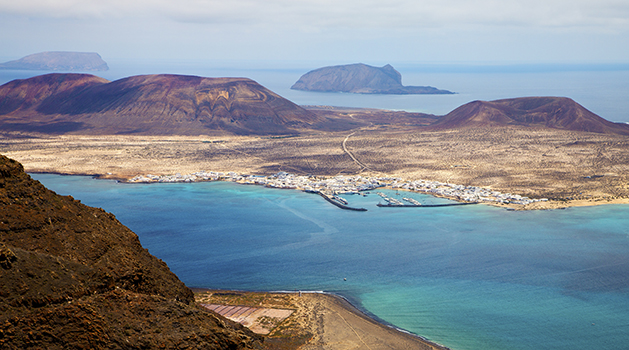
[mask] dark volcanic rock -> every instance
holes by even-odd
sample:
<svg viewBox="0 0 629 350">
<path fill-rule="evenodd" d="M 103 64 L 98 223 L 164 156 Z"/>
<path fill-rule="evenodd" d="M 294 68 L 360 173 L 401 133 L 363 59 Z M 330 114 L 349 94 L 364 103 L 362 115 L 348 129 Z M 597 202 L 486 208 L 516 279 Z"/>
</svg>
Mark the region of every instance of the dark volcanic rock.
<svg viewBox="0 0 629 350">
<path fill-rule="evenodd" d="M 297 90 L 328 92 L 343 92 L 369 94 L 451 94 L 452 92 L 427 86 L 403 86 L 401 80 L 401 74 L 390 65 L 386 65 L 380 68 L 367 65 L 362 64 L 355 64 L 325 67 L 311 71 L 303 75 L 291 88 Z"/>
<path fill-rule="evenodd" d="M 52 52 L 44 52 L 29 55 L 17 60 L 7 62 L 0 64 L 0 69 L 38 70 L 61 71 L 105 71 L 109 69 L 107 64 L 97 53 L 83 52 L 74 52 L 54 51 Z"/>
<path fill-rule="evenodd" d="M 275 134 L 296 133 L 299 129 L 308 128 L 320 120 L 315 114 L 296 105 L 249 79 L 243 78 L 205 78 L 194 76 L 170 75 L 154 75 L 134 76 L 111 82 L 90 75 L 78 74 L 49 74 L 29 79 L 12 81 L 0 87 L 0 130 L 14 130 L 34 131 L 47 129 L 86 134 L 138 134 L 165 135 L 169 134 L 194 135 L 217 133 L 240 134 Z"/>
<path fill-rule="evenodd" d="M 88 348 L 181 348 L 198 347 L 213 349 L 232 349 L 251 348 L 260 342 L 256 335 L 243 328 L 195 306 L 192 292 L 172 273 L 164 262 L 151 255 L 141 245 L 136 235 L 103 210 L 86 206 L 70 197 L 59 196 L 28 176 L 20 164 L 0 155 L 0 349 L 45 348 L 49 349 Z"/>
<path fill-rule="evenodd" d="M 578 131 L 601 133 L 609 133 L 629 135 L 629 125 L 620 123 L 613 123 L 602 118 L 588 110 L 571 99 L 562 97 L 526 97 L 491 101 L 474 101 L 459 107 L 448 114 L 431 126 L 438 128 L 450 128 L 517 125 L 522 126 L 551 128 Z"/>
<path fill-rule="evenodd" d="M 100 209 L 86 206 L 71 198 L 57 195 L 23 172 L 22 165 L 3 157 L 0 167 L 0 222 L 1 242 L 8 246 L 32 252 L 50 255 L 70 262 L 82 264 L 95 269 L 112 279 L 112 285 L 138 292 L 160 295 L 169 298 L 176 298 L 188 302 L 194 300 L 191 291 L 170 271 L 165 263 L 149 254 L 141 245 L 137 235 L 124 226 L 112 215 Z"/>
</svg>

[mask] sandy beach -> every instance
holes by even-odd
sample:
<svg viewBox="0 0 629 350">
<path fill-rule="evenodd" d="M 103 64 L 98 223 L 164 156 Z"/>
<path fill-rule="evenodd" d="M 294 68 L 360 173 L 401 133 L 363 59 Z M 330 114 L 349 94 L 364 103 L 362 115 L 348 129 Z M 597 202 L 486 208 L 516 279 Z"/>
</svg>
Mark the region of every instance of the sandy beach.
<svg viewBox="0 0 629 350">
<path fill-rule="evenodd" d="M 284 348 L 308 350 L 385 349 L 431 349 L 438 350 L 447 348 L 425 340 L 419 337 L 382 324 L 367 316 L 344 299 L 338 296 L 322 293 L 268 293 L 254 292 L 212 291 L 195 289 L 197 303 L 205 303 L 209 302 L 228 305 L 263 307 L 294 310 L 291 316 L 279 324 L 270 334 L 266 342 L 278 348 Z"/>
</svg>

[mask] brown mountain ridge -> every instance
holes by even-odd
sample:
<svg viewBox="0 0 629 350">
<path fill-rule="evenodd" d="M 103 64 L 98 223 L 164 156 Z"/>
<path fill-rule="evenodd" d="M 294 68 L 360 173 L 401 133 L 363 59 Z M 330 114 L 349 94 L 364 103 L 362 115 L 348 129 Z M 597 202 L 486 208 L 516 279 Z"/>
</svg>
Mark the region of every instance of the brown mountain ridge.
<svg viewBox="0 0 629 350">
<path fill-rule="evenodd" d="M 85 74 L 49 74 L 29 79 L 12 81 L 0 87 L 0 113 L 4 130 L 16 130 L 65 133 L 78 131 L 89 134 L 121 134 L 126 133 L 159 135 L 164 134 L 196 135 L 223 132 L 235 134 L 280 134 L 291 133 L 300 128 L 307 128 L 319 120 L 316 115 L 283 98 L 253 81 L 245 78 L 205 78 L 194 76 L 172 75 L 150 75 L 134 76 L 110 82 L 94 76 Z"/>
<path fill-rule="evenodd" d="M 599 133 L 609 133 L 625 135 L 629 135 L 629 125 L 621 123 L 614 123 L 604 119 L 585 108 L 571 99 L 563 97 L 525 97 L 521 98 L 507 99 L 492 101 L 474 101 L 461 106 L 441 118 L 430 126 L 431 128 L 450 129 L 469 127 L 515 126 L 538 127 Z"/>
<path fill-rule="evenodd" d="M 396 125 L 400 127 L 449 129 L 469 127 L 520 126 L 549 128 L 600 133 L 629 134 L 629 125 L 607 121 L 570 99 L 562 97 L 528 97 L 491 101 L 474 101 L 459 107 L 442 117 L 428 114 L 366 109 L 331 108 L 323 106 L 299 106 L 249 79 L 243 78 L 209 78 L 179 75 L 149 75 L 133 76 L 111 82 L 89 74 L 49 74 L 22 80 L 15 80 L 0 86 L 0 131 L 37 132 L 51 134 L 90 134 L 101 135 L 128 134 L 151 135 L 274 135 L 296 134 L 318 130 L 333 131 L 349 130 L 370 125 Z"/>
</svg>

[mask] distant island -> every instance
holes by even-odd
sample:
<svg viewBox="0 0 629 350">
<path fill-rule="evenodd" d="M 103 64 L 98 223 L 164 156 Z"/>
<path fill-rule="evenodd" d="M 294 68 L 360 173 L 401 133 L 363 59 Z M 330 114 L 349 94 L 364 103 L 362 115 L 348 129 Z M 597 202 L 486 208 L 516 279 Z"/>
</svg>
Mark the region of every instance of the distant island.
<svg viewBox="0 0 629 350">
<path fill-rule="evenodd" d="M 105 71 L 109 69 L 107 64 L 98 53 L 90 52 L 77 52 L 55 51 L 51 51 L 32 54 L 16 60 L 3 63 L 0 64 L 0 69 L 31 70 L 66 71 Z"/>
<path fill-rule="evenodd" d="M 390 65 L 388 64 L 382 67 L 375 67 L 360 63 L 356 64 L 333 66 L 325 67 L 313 70 L 303 75 L 291 88 L 295 90 L 326 92 L 343 92 L 365 94 L 453 94 L 453 92 L 445 90 L 441 90 L 430 86 L 403 86 L 401 80 L 401 74 Z"/>
</svg>

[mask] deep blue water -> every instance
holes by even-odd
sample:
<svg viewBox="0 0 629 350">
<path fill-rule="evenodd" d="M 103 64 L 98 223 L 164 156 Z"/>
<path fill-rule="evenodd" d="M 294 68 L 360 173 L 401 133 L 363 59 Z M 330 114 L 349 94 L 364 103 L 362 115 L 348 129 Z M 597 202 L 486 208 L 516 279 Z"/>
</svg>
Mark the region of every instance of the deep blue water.
<svg viewBox="0 0 629 350">
<path fill-rule="evenodd" d="M 346 196 L 352 206 L 369 208 L 367 212 L 343 211 L 331 205 L 318 196 L 291 190 L 278 190 L 220 182 L 210 183 L 130 185 L 85 177 L 36 174 L 32 176 L 60 194 L 70 194 L 86 204 L 104 208 L 139 235 L 141 242 L 151 253 L 160 258 L 189 286 L 249 290 L 311 290 L 335 292 L 345 296 L 382 320 L 458 350 L 533 349 L 626 349 L 629 342 L 629 206 L 616 205 L 549 211 L 512 212 L 484 205 L 417 209 L 377 208 L 378 195 Z M 421 194 L 411 194 L 418 200 L 428 202 L 437 200 Z"/>
</svg>

